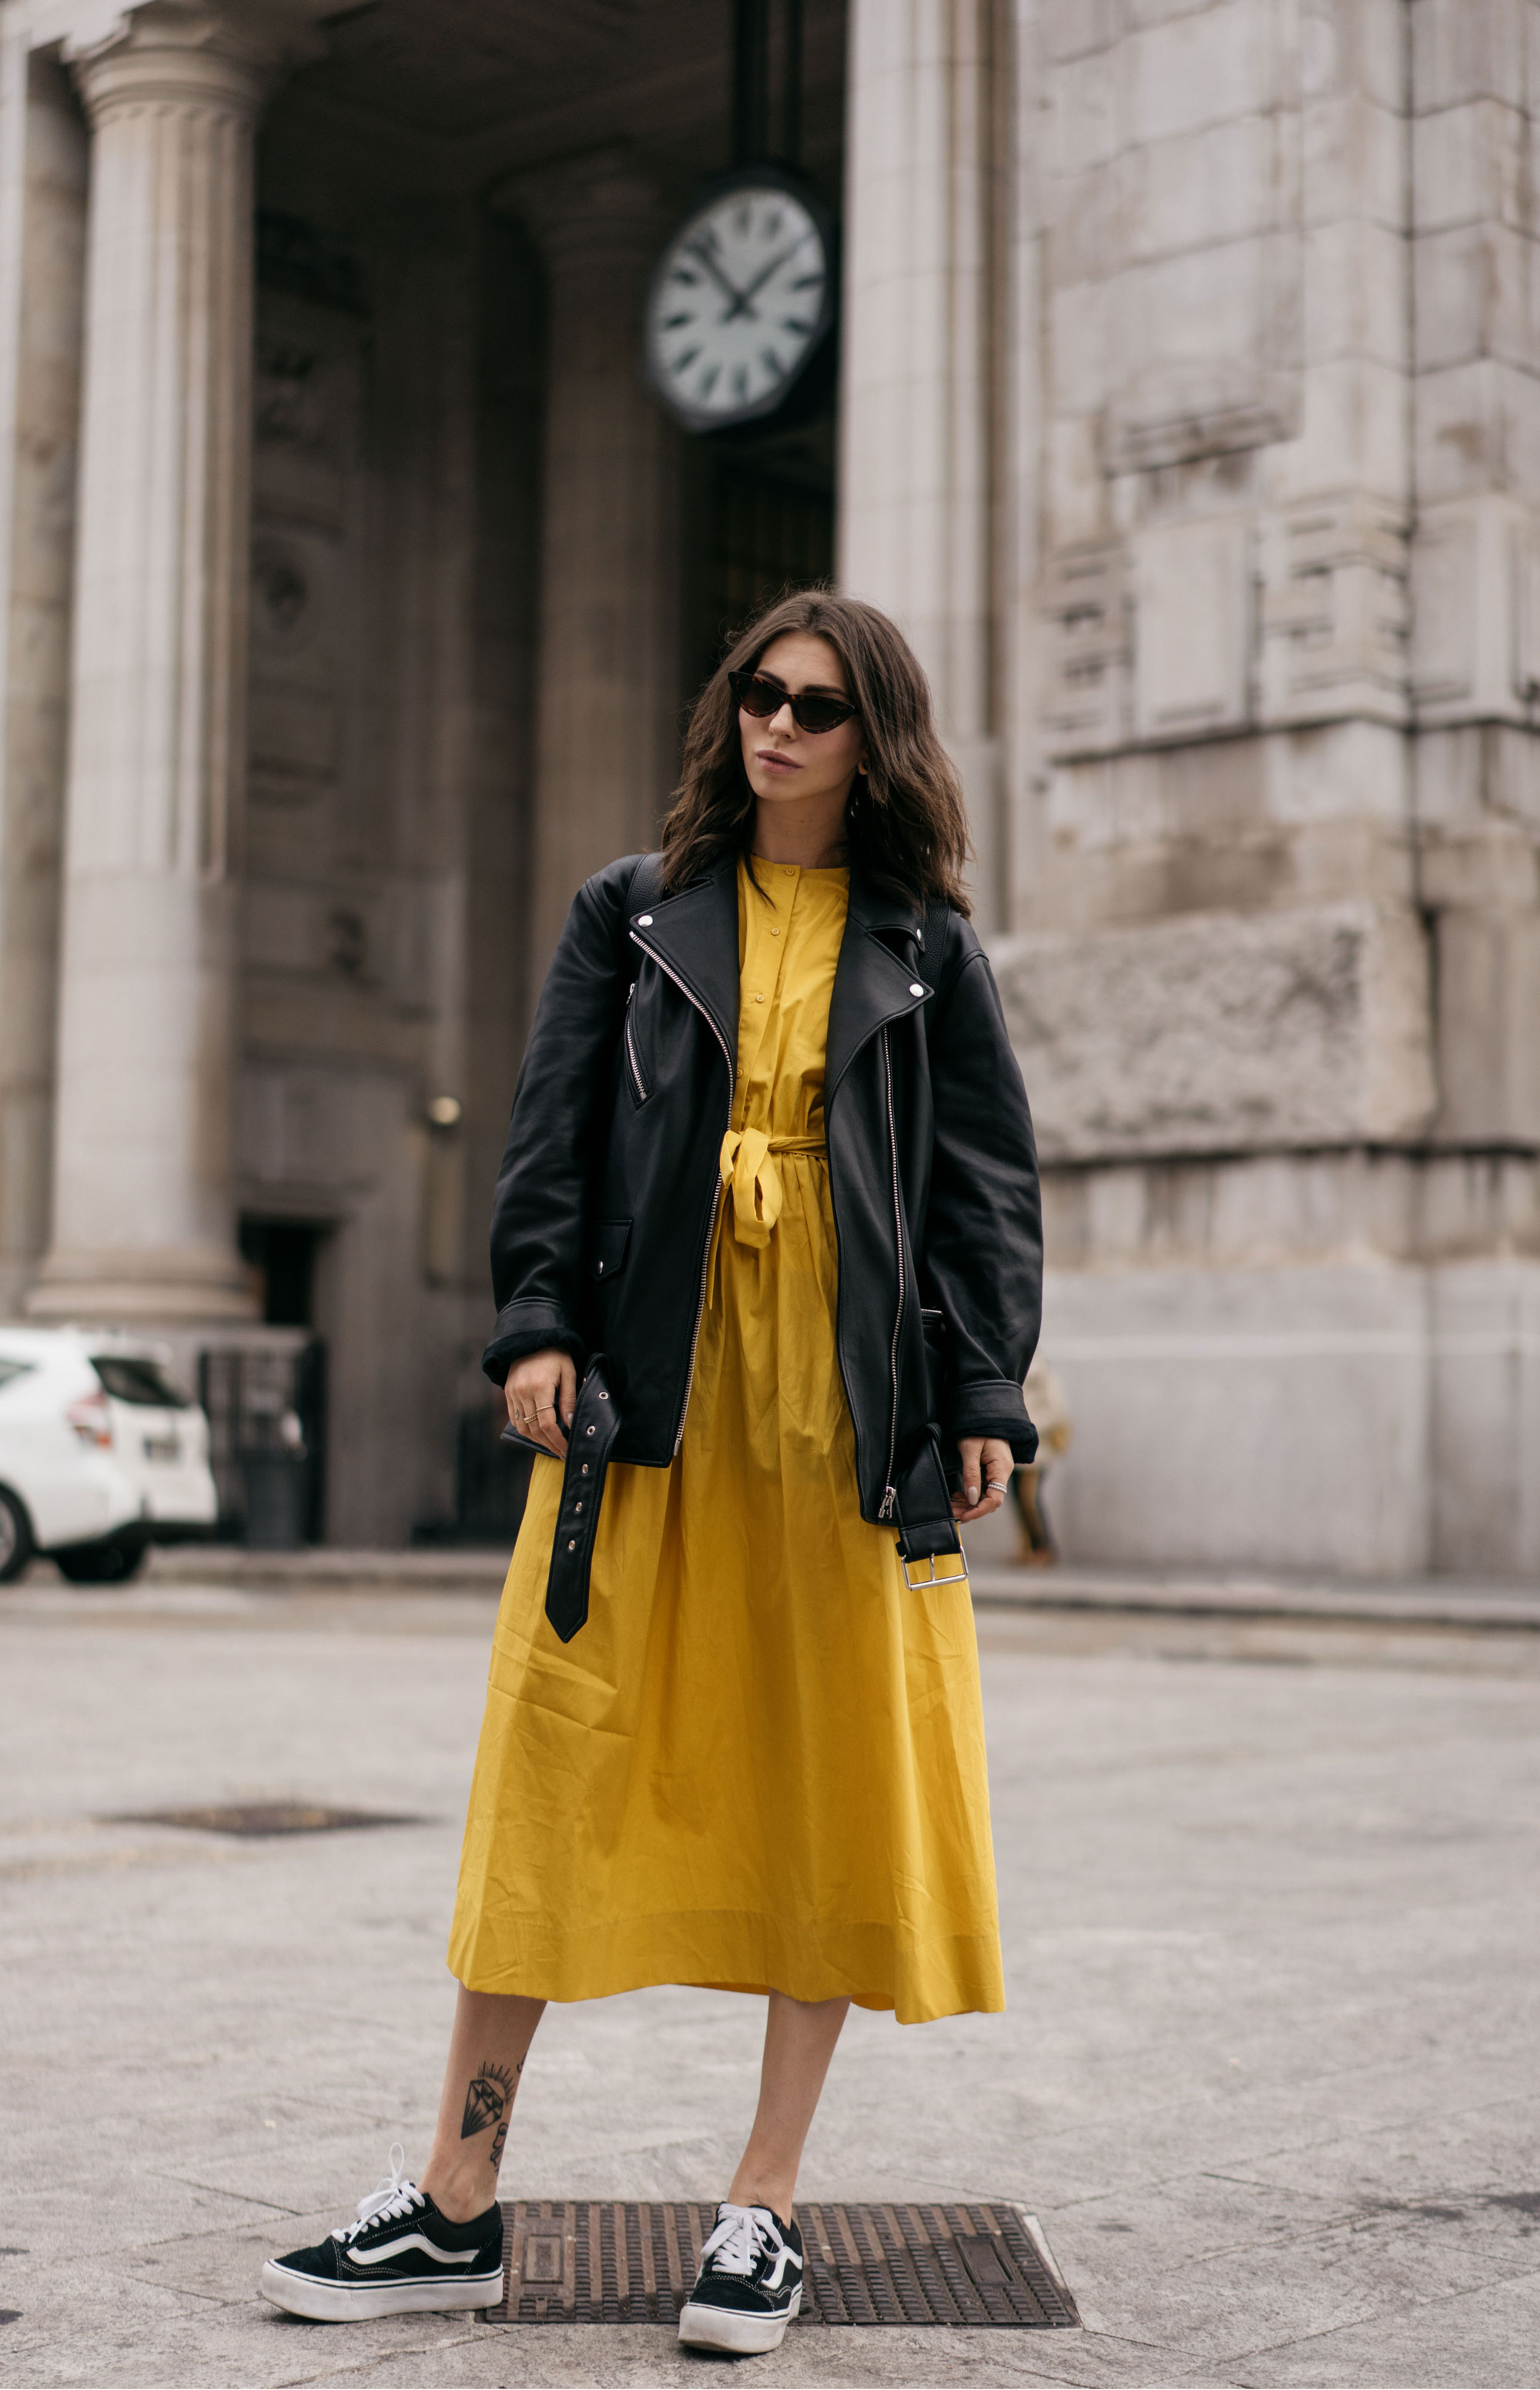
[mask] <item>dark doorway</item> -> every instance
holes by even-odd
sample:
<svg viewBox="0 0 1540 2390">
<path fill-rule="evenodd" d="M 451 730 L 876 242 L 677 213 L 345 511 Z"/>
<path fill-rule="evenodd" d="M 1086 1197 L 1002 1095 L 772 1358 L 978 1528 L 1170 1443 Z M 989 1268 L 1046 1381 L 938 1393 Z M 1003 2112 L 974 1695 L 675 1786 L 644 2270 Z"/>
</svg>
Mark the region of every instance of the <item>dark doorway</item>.
<svg viewBox="0 0 1540 2390">
<path fill-rule="evenodd" d="M 243 1259 L 262 1276 L 263 1320 L 270 1326 L 308 1327 L 314 1326 L 314 1287 L 317 1248 L 328 1230 L 325 1225 L 283 1219 L 272 1220 L 245 1217 L 239 1225 L 239 1247 Z"/>
<path fill-rule="evenodd" d="M 500 1441 L 506 1414 L 499 1396 L 493 1403 L 480 1402 L 459 1413 L 456 1436 L 455 1541 L 469 1544 L 486 1544 L 510 1548 L 517 1539 L 529 1490 L 533 1455 Z"/>
<path fill-rule="evenodd" d="M 304 1341 L 281 1340 L 272 1348 L 233 1344 L 202 1355 L 199 1396 L 210 1420 L 212 1458 L 225 1531 L 259 1543 L 320 1542 L 324 1536 L 327 1411 L 326 1343 L 312 1331 Z M 264 1326 L 314 1331 L 317 1254 L 331 1224 L 246 1216 L 238 1225 L 241 1255 L 258 1277 Z"/>
</svg>

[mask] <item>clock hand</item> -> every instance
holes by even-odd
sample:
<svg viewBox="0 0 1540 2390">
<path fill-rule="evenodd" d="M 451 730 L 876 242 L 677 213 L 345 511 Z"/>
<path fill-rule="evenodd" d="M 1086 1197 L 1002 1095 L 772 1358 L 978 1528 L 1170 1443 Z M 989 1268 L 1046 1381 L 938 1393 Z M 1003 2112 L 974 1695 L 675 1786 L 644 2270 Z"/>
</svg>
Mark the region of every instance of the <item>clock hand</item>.
<svg viewBox="0 0 1540 2390">
<path fill-rule="evenodd" d="M 687 243 L 687 251 L 699 261 L 727 294 L 733 304 L 729 311 L 729 318 L 740 311 L 742 295 L 715 262 L 709 250 L 699 242 Z"/>
<path fill-rule="evenodd" d="M 748 304 L 769 279 L 795 256 L 796 252 L 804 243 L 808 236 L 804 233 L 799 239 L 771 261 L 738 295 L 740 307 L 755 313 Z"/>
</svg>

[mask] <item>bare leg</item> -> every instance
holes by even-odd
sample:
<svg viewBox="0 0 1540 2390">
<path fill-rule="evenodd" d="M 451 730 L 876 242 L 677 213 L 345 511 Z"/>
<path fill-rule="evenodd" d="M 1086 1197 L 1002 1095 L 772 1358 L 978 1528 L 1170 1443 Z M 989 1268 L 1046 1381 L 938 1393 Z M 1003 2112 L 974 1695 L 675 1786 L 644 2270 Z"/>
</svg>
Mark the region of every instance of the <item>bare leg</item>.
<svg viewBox="0 0 1540 2390">
<path fill-rule="evenodd" d="M 768 2206 L 783 2221 L 789 2220 L 803 2145 L 816 2108 L 832 2055 L 850 2006 L 848 1998 L 806 2004 L 773 1991 L 769 1996 L 760 2094 L 755 2120 L 727 2196 L 735 2204 Z"/>
<path fill-rule="evenodd" d="M 432 2152 L 418 2184 L 450 2220 L 464 2223 L 483 2213 L 496 2198 L 497 2178 L 520 2075 L 545 2004 L 539 1999 L 472 1992 L 460 1986 Z"/>
</svg>

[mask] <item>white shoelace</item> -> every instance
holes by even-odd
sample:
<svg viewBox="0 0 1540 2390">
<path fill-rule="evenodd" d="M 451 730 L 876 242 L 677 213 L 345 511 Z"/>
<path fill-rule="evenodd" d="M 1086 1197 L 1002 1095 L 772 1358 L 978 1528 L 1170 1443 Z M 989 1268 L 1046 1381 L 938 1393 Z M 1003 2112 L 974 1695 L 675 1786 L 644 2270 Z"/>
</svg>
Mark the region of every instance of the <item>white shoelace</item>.
<svg viewBox="0 0 1540 2390">
<path fill-rule="evenodd" d="M 331 2237 L 345 2243 L 352 2241 L 369 2224 L 378 2219 L 405 2217 L 422 2204 L 424 2196 L 404 2175 L 404 2146 L 397 2142 L 390 2150 L 391 2175 L 357 2204 L 355 2223 L 334 2229 Z"/>
<path fill-rule="evenodd" d="M 761 2251 L 772 2247 L 773 2236 L 764 2210 L 724 2202 L 719 2209 L 719 2222 L 701 2248 L 702 2263 L 714 2257 L 719 2271 L 746 2278 L 751 2275 Z"/>
</svg>

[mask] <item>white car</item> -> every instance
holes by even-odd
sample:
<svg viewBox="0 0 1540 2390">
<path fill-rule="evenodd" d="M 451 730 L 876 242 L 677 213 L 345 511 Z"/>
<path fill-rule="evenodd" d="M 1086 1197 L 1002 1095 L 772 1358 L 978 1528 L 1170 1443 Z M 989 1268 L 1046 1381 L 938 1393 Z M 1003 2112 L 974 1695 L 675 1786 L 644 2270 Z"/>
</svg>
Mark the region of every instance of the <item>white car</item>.
<svg viewBox="0 0 1540 2390">
<path fill-rule="evenodd" d="M 175 1387 L 153 1344 L 122 1334 L 76 1329 L 43 1330 L 0 1325 L 0 1583 L 16 1575 L 34 1552 L 45 1553 L 72 1582 L 118 1582 L 135 1574 L 149 1544 L 212 1533 L 218 1518 L 218 1498 L 209 1462 L 209 1430 L 204 1412 Z"/>
</svg>

